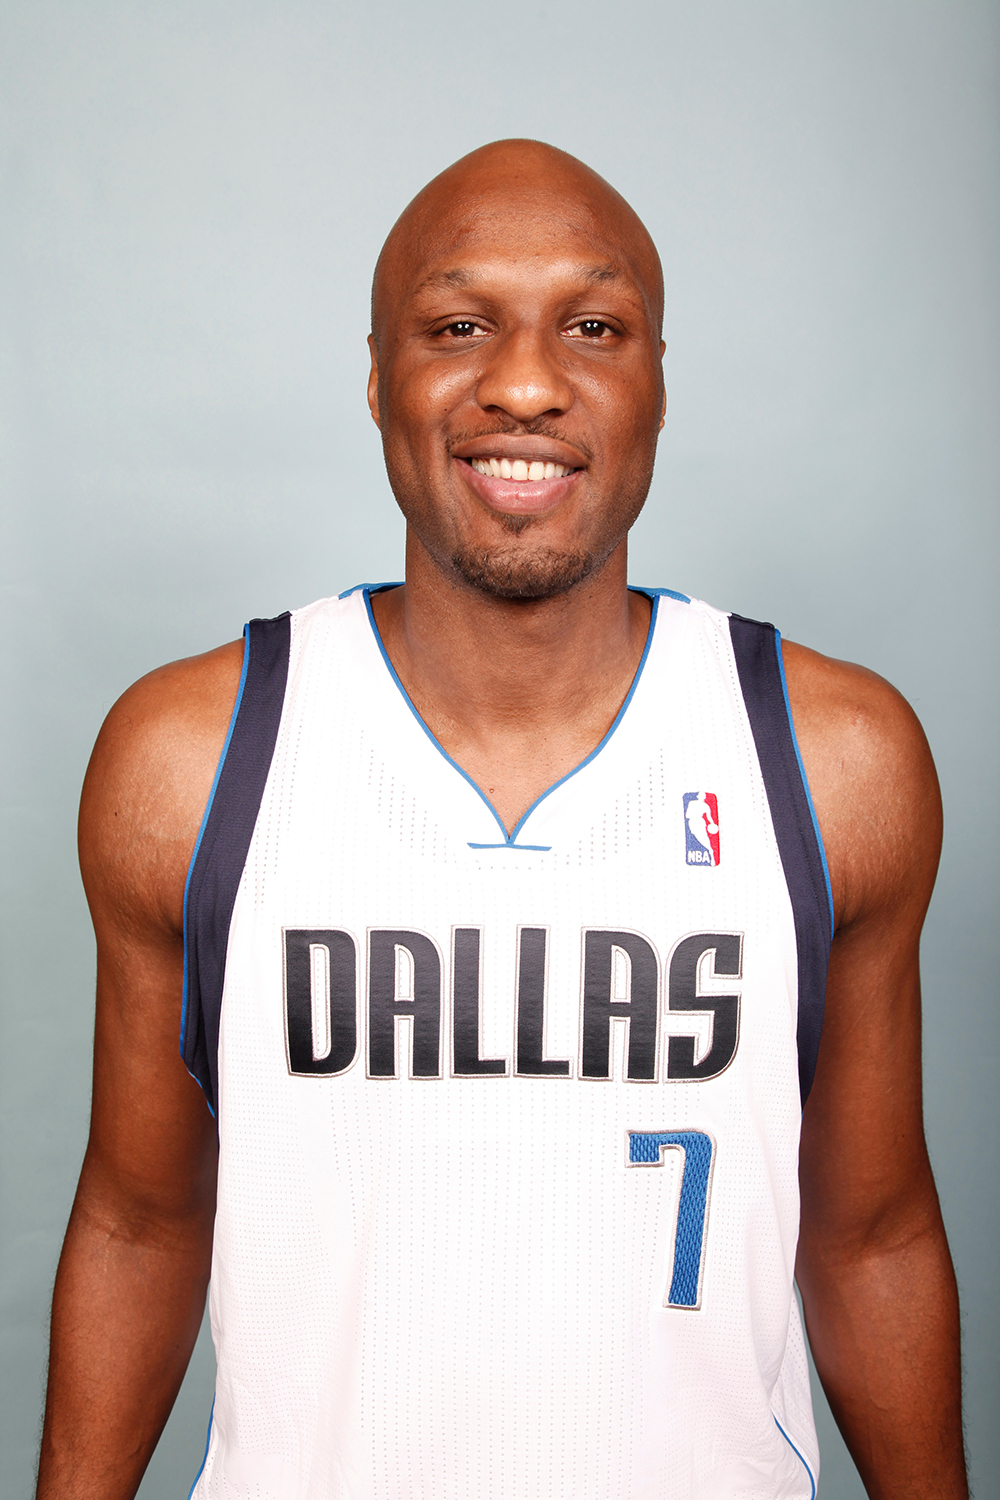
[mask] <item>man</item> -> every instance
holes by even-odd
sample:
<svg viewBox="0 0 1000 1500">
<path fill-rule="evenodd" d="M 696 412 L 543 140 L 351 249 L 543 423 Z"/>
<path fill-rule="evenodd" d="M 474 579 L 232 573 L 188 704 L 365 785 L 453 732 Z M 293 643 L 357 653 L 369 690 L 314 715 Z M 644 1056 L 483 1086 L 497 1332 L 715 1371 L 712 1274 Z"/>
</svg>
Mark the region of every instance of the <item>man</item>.
<svg viewBox="0 0 1000 1500">
<path fill-rule="evenodd" d="M 83 792 L 81 858 L 100 948 L 92 1134 L 57 1279 L 40 1497 L 132 1496 L 179 1387 L 201 1318 L 214 1237 L 212 1312 L 220 1365 L 215 1412 L 198 1497 L 809 1497 L 818 1469 L 792 1275 L 795 1264 L 816 1363 L 870 1496 L 964 1496 L 955 1284 L 921 1132 L 917 943 L 938 857 L 941 818 L 931 758 L 914 715 L 886 683 L 677 594 L 626 589 L 626 536 L 646 497 L 663 413 L 661 272 L 649 235 L 620 195 L 569 155 L 516 140 L 474 151 L 423 189 L 389 234 L 374 277 L 370 403 L 407 530 L 405 586 L 358 591 L 249 628 L 246 640 L 151 674 L 121 698 L 102 731 Z"/>
</svg>

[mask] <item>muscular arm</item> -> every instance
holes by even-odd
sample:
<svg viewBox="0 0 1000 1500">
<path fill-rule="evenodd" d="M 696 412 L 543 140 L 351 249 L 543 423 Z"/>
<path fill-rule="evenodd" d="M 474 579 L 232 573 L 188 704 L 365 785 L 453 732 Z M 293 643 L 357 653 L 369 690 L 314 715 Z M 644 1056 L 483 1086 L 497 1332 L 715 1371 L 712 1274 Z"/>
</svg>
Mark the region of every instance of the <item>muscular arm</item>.
<svg viewBox="0 0 1000 1500">
<path fill-rule="evenodd" d="M 183 959 L 183 894 L 186 872 L 234 702 L 243 652 L 238 642 L 202 657 L 163 669 L 138 683 L 115 705 L 99 737 L 86 778 L 80 817 L 81 866 L 98 942 L 98 976 L 92 1119 L 88 1146 L 56 1279 L 47 1402 L 39 1473 L 38 1500 L 123 1500 L 134 1495 L 179 1388 L 200 1325 L 210 1266 L 216 1163 L 215 1127 L 200 1089 L 187 1073 L 178 1053 Z"/>
<path fill-rule="evenodd" d="M 814 1358 L 830 1404 L 872 1500 L 959 1500 L 967 1495 L 961 1425 L 958 1307 L 955 1281 L 922 1130 L 918 940 L 936 872 L 941 836 L 940 800 L 931 757 L 917 720 L 899 695 L 875 675 L 788 645 L 786 661 L 793 715 L 826 846 L 837 916 L 816 1080 L 804 1112 L 800 1163 L 802 1215 L 797 1271 Z"/>
</svg>

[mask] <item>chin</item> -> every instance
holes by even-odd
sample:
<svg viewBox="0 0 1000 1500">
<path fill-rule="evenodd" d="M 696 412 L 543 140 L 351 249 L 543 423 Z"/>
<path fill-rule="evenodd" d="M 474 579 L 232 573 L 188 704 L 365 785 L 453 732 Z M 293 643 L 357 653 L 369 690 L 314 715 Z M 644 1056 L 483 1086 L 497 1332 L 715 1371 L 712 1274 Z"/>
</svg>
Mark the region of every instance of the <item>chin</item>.
<svg viewBox="0 0 1000 1500">
<path fill-rule="evenodd" d="M 542 600 L 563 594 L 587 578 L 594 568 L 596 560 L 592 553 L 584 552 L 571 553 L 548 549 L 537 550 L 527 555 L 522 552 L 481 548 L 459 551 L 452 555 L 452 565 L 466 582 L 484 594 L 502 600 Z"/>
</svg>

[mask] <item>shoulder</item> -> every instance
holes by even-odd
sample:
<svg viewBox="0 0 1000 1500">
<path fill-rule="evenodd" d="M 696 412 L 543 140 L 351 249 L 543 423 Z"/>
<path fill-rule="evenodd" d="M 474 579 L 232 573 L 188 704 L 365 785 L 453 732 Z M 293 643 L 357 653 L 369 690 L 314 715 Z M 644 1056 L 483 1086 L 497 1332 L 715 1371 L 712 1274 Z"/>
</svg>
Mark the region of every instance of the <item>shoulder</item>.
<svg viewBox="0 0 1000 1500">
<path fill-rule="evenodd" d="M 234 641 L 207 653 L 163 666 L 133 684 L 111 708 L 97 739 L 84 784 L 80 815 L 80 865 L 95 917 L 104 907 L 120 921 L 149 921 L 180 930 L 184 880 L 234 706 L 242 668 L 243 642 Z"/>
<path fill-rule="evenodd" d="M 875 911 L 912 903 L 922 914 L 930 895 L 940 849 L 941 827 L 940 797 L 931 753 L 917 717 L 902 695 L 879 675 L 859 666 L 827 657 L 800 645 L 785 641 L 783 651 L 792 716 L 829 863 L 838 927 L 852 924 Z"/>
</svg>

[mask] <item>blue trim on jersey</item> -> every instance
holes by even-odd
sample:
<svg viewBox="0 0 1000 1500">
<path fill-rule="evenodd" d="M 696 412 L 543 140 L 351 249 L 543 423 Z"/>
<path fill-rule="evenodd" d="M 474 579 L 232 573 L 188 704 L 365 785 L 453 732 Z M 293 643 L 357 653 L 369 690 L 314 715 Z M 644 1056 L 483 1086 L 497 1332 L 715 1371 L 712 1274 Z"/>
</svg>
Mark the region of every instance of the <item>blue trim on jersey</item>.
<svg viewBox="0 0 1000 1500">
<path fill-rule="evenodd" d="M 180 1047 L 182 1058 L 184 1053 L 188 1012 L 189 978 L 189 923 L 188 900 L 192 875 L 205 832 L 222 771 L 229 749 L 242 701 L 246 683 L 250 656 L 248 634 L 249 626 L 245 624 L 243 632 L 244 647 L 241 674 L 234 706 L 226 735 L 186 876 L 183 901 L 183 943 L 184 953 Z"/>
<path fill-rule="evenodd" d="M 506 828 L 495 808 L 479 787 L 454 759 L 446 752 L 420 715 L 400 679 L 387 653 L 376 623 L 371 605 L 371 586 L 365 585 L 363 589 L 363 595 L 370 626 L 376 643 L 389 673 L 404 701 L 421 728 L 438 751 L 453 768 L 475 791 L 490 811 L 501 830 L 505 843 L 509 843 Z"/>
<path fill-rule="evenodd" d="M 469 841 L 468 847 L 475 849 L 492 849 L 515 848 L 521 850 L 541 852 L 550 852 L 553 846 L 543 846 L 524 844 L 519 844 L 515 845 L 510 843 L 500 844 L 496 844 L 478 843 Z"/>
<path fill-rule="evenodd" d="M 367 583 L 355 585 L 345 590 L 338 595 L 338 600 L 344 600 L 362 589 L 367 593 L 376 593 L 402 586 L 402 580 L 388 583 L 372 584 Z"/>
<path fill-rule="evenodd" d="M 807 776 L 797 740 L 788 692 L 783 657 L 781 632 L 775 629 L 775 638 L 780 679 L 792 742 L 802 781 L 819 851 L 825 882 L 829 907 L 831 936 L 835 933 L 835 915 L 831 880 L 824 846 Z"/>
<path fill-rule="evenodd" d="M 816 1480 L 808 1463 L 801 1452 L 782 1427 L 772 1412 L 772 1416 L 779 1431 L 803 1465 L 810 1480 L 811 1486 L 810 1500 L 815 1500 L 816 1494 Z"/>
<path fill-rule="evenodd" d="M 213 1399 L 206 1438 L 205 1449 L 201 1464 L 196 1475 L 189 1492 L 188 1500 L 192 1500 L 192 1497 L 206 1465 L 210 1444 L 214 1414 L 214 1410 L 215 1400 Z"/>
<path fill-rule="evenodd" d="M 664 596 L 686 604 L 691 604 L 691 598 L 683 593 L 666 588 L 641 586 L 630 586 L 630 590 L 644 593 L 651 597 Z"/>
<path fill-rule="evenodd" d="M 574 768 L 556 781 L 532 803 L 509 834 L 498 812 L 483 791 L 465 771 L 444 749 L 417 710 L 401 681 L 384 647 L 371 606 L 372 586 L 364 585 L 364 601 L 373 635 L 384 662 L 404 701 L 423 731 L 440 754 L 473 789 L 484 803 L 496 821 L 503 835 L 503 843 L 495 845 L 470 845 L 470 847 L 492 848 L 511 847 L 544 851 L 552 846 L 535 846 L 516 844 L 515 840 L 528 819 L 541 802 L 595 759 L 600 753 L 617 729 L 634 695 L 651 647 L 657 617 L 658 593 L 650 591 L 652 608 L 644 649 L 629 691 L 610 728 L 594 750 Z M 380 585 L 375 591 L 380 591 L 394 585 Z M 648 592 L 633 588 L 633 592 Z"/>
<path fill-rule="evenodd" d="M 648 657 L 654 634 L 658 611 L 658 595 L 652 595 L 650 620 L 644 650 L 628 693 L 611 726 L 598 745 L 579 765 L 555 782 L 532 804 L 515 826 L 510 835 L 510 842 L 514 841 L 519 831 L 536 808 L 559 787 L 589 764 L 598 756 L 617 729 L 634 695 Z"/>
</svg>

